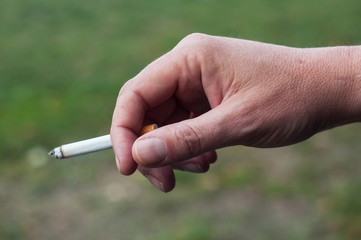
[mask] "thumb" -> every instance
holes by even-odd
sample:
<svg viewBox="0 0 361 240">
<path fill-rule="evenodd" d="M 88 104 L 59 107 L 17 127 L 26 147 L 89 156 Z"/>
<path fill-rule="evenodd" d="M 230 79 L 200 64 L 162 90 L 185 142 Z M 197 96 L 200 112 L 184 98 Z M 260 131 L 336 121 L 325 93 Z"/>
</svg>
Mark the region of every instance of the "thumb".
<svg viewBox="0 0 361 240">
<path fill-rule="evenodd" d="M 227 125 L 230 125 L 223 121 L 223 119 L 226 114 L 218 107 L 196 118 L 182 121 L 174 124 L 167 125 L 146 134 L 136 140 L 133 145 L 132 150 L 133 157 L 138 164 L 148 167 L 156 167 L 173 164 L 185 160 L 195 157 L 203 153 L 228 145 L 231 141 L 232 136 Z"/>
</svg>

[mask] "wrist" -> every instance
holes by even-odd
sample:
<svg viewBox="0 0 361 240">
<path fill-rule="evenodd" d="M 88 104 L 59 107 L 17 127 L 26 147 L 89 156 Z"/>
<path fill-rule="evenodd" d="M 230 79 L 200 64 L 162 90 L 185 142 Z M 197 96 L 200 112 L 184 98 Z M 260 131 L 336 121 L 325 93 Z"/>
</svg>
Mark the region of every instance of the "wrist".
<svg viewBox="0 0 361 240">
<path fill-rule="evenodd" d="M 308 96 L 313 101 L 309 104 L 312 106 L 313 119 L 318 119 L 320 126 L 320 130 L 329 128 L 361 120 L 361 59 L 360 61 L 361 53 L 360 47 L 341 47 L 313 48 L 301 50 L 303 53 L 301 62 L 298 67 L 300 69 Z"/>
<path fill-rule="evenodd" d="M 361 46 L 353 46 L 355 47 L 350 47 L 351 55 L 351 67 L 353 74 L 354 84 L 353 95 L 352 108 L 352 112 L 354 112 L 355 117 L 355 121 L 361 121 Z"/>
<path fill-rule="evenodd" d="M 342 104 L 342 101 L 340 105 L 341 110 L 340 114 L 344 114 L 344 123 L 349 123 L 354 122 L 361 121 L 361 46 L 349 46 L 347 47 L 337 47 L 335 55 L 335 62 L 338 66 L 337 71 L 338 69 L 338 74 L 334 74 L 333 81 L 338 81 L 341 83 L 339 87 L 341 94 L 340 98 L 345 100 Z"/>
</svg>

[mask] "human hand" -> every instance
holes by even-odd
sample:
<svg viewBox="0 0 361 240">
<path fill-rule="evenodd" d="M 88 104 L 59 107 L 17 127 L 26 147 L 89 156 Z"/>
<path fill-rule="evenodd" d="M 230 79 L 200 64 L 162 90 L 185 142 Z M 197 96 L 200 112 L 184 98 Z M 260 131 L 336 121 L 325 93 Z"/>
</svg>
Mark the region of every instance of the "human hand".
<svg viewBox="0 0 361 240">
<path fill-rule="evenodd" d="M 126 175 L 132 174 L 137 168 L 144 175 L 160 190 L 167 192 L 173 189 L 175 182 L 173 170 L 178 169 L 194 172 L 205 172 L 216 159 L 215 149 L 232 145 L 243 145 L 257 147 L 278 147 L 299 142 L 322 130 L 360 118 L 359 101 L 355 88 L 360 90 L 360 83 L 356 81 L 357 69 L 350 64 L 351 47 L 339 48 L 299 49 L 229 38 L 211 36 L 200 34 L 192 34 L 181 41 L 173 50 L 156 60 L 123 86 L 119 94 L 112 121 L 111 136 L 119 172 Z M 138 134 L 143 125 L 155 122 L 161 127 L 138 138 Z"/>
</svg>

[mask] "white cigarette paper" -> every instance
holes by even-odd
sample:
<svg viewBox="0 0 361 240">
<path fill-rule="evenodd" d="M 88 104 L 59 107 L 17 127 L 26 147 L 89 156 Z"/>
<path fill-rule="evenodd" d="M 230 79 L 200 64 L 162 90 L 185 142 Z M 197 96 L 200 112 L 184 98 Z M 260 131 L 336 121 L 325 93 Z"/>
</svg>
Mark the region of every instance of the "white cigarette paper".
<svg viewBox="0 0 361 240">
<path fill-rule="evenodd" d="M 63 145 L 52 150 L 49 154 L 50 155 L 58 159 L 67 158 L 80 155 L 94 152 L 108 149 L 112 148 L 112 145 L 110 135 L 106 135 L 94 138 L 76 142 L 68 144 Z"/>
<path fill-rule="evenodd" d="M 112 144 L 111 140 L 110 135 L 106 135 L 98 137 L 89 139 L 72 143 L 66 144 L 59 147 L 54 148 L 53 150 L 49 152 L 49 155 L 56 158 L 56 159 L 60 159 L 72 157 L 85 154 L 112 148 Z M 140 136 L 157 128 L 157 124 L 151 124 L 143 127 L 140 133 Z"/>
</svg>

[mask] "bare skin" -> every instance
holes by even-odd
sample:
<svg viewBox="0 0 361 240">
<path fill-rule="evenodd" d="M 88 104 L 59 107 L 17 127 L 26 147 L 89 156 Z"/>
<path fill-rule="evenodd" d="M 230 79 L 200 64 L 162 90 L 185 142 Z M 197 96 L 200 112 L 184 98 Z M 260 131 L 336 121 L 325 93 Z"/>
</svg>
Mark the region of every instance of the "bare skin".
<svg viewBox="0 0 361 240">
<path fill-rule="evenodd" d="M 137 168 L 155 187 L 164 192 L 171 191 L 175 185 L 174 168 L 197 173 L 206 172 L 210 164 L 216 161 L 216 149 L 232 145 L 242 145 L 265 148 L 290 145 L 302 141 L 323 130 L 337 126 L 361 120 L 361 46 L 300 49 L 230 38 L 212 36 L 201 34 L 191 34 L 185 38 L 172 50 L 149 65 L 136 76 L 125 84 L 120 91 L 114 113 L 111 130 L 111 136 L 117 164 L 120 173 L 130 176 Z M 138 138 L 138 134 L 142 126 L 149 123 L 156 123 L 162 127 Z"/>
</svg>

